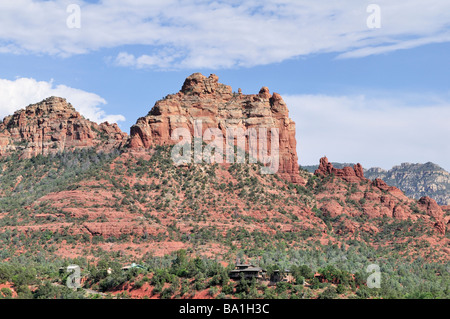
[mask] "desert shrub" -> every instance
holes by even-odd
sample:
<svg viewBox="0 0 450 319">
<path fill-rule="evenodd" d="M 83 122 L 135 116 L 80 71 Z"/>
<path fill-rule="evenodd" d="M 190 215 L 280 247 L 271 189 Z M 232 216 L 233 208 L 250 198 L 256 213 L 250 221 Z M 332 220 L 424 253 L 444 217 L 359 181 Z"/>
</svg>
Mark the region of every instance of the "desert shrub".
<svg viewBox="0 0 450 319">
<path fill-rule="evenodd" d="M 321 299 L 335 299 L 337 297 L 337 293 L 336 288 L 332 287 L 328 287 L 320 294 L 319 294 L 318 298 Z"/>
<path fill-rule="evenodd" d="M 5 287 L 0 290 L 1 295 L 5 298 L 11 298 L 12 296 L 12 292 L 9 288 Z"/>
</svg>

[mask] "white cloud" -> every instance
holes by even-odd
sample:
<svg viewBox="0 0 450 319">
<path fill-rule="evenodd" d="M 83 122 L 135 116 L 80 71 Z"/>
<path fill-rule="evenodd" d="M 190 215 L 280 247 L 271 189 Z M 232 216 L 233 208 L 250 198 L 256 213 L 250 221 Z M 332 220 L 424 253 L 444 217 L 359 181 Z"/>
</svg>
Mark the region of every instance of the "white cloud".
<svg viewBox="0 0 450 319">
<path fill-rule="evenodd" d="M 166 69 L 170 68 L 173 61 L 175 58 L 169 55 L 168 56 L 160 54 L 158 55 L 142 55 L 136 58 L 133 54 L 130 54 L 126 52 L 120 52 L 117 56 L 114 63 L 119 66 L 134 67 L 139 69 L 153 67 L 157 67 L 161 69 Z"/>
<path fill-rule="evenodd" d="M 381 54 L 399 50 L 411 49 L 422 45 L 436 43 L 441 43 L 450 41 L 450 32 L 446 32 L 436 36 L 431 36 L 426 38 L 422 38 L 410 40 L 407 40 L 393 44 L 387 45 L 376 46 L 374 47 L 370 46 L 358 49 L 340 54 L 337 58 L 358 58 L 373 55 Z"/>
<path fill-rule="evenodd" d="M 30 78 L 19 78 L 13 81 L 5 79 L 0 79 L 0 119 L 11 114 L 15 111 L 23 108 L 30 104 L 33 104 L 51 96 L 57 96 L 66 98 L 68 102 L 72 104 L 83 116 L 98 123 L 106 121 L 113 123 L 126 120 L 123 115 L 109 115 L 99 106 L 107 104 L 105 100 L 96 94 L 73 88 L 63 85 L 54 85 L 53 81 L 40 81 Z"/>
<path fill-rule="evenodd" d="M 449 22 L 450 2 L 446 0 L 417 0 L 401 1 L 379 0 L 375 2 L 381 7 L 381 29 L 369 29 L 366 24 L 369 14 L 365 10 L 372 1 L 349 0 L 337 1 L 284 0 L 248 1 L 165 0 L 157 1 L 131 0 L 104 0 L 97 3 L 89 3 L 80 0 L 46 1 L 19 0 L 0 2 L 0 52 L 25 53 L 35 53 L 65 56 L 86 53 L 105 48 L 121 47 L 120 54 L 114 58 L 118 65 L 140 68 L 222 68 L 268 64 L 304 55 L 325 52 L 337 52 L 342 57 L 358 57 L 414 47 L 430 43 L 450 41 Z M 66 11 L 68 5 L 75 2 L 81 5 L 81 29 L 70 29 L 65 25 L 69 15 Z M 134 46 L 139 46 L 140 53 L 136 54 Z"/>
<path fill-rule="evenodd" d="M 384 93 L 386 97 L 358 95 L 340 96 L 314 95 L 299 95 L 283 96 L 290 110 L 290 116 L 296 123 L 299 162 L 304 165 L 313 164 L 318 164 L 320 157 L 326 155 L 330 161 L 341 162 L 359 162 L 365 167 L 379 166 L 386 169 L 403 162 L 424 163 L 430 161 L 440 165 L 450 171 L 450 145 L 448 141 L 450 134 L 450 126 L 447 121 L 450 117 L 450 101 L 449 97 L 423 96 L 418 100 L 415 95 L 404 95 L 399 98 L 391 98 L 388 93 Z"/>
</svg>

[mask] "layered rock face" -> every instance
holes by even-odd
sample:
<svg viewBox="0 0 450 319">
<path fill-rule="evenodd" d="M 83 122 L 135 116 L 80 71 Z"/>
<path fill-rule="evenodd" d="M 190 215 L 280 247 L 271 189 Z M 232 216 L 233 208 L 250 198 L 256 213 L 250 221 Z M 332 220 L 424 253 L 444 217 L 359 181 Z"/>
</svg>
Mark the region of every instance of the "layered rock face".
<svg viewBox="0 0 450 319">
<path fill-rule="evenodd" d="M 22 110 L 16 111 L 13 115 L 5 117 L 0 124 L 0 156 L 6 155 L 13 151 L 19 151 L 22 158 L 29 158 L 40 154 L 45 155 L 78 148 L 96 147 L 100 150 L 105 151 L 109 151 L 115 148 L 119 148 L 126 144 L 127 134 L 121 131 L 117 125 L 107 123 L 97 124 L 86 119 L 75 110 L 72 105 L 62 98 L 56 97 L 51 97 L 39 103 L 31 105 Z"/>
<path fill-rule="evenodd" d="M 279 94 L 275 93 L 270 94 L 269 89 L 264 86 L 258 94 L 244 95 L 239 88 L 238 93 L 233 93 L 231 87 L 218 82 L 218 78 L 215 74 L 208 77 L 196 72 L 187 78 L 179 92 L 157 102 L 147 116 L 139 118 L 137 122 L 130 130 L 130 142 L 129 146 L 133 149 L 147 149 L 157 145 L 176 144 L 178 140 L 171 140 L 172 132 L 178 128 L 187 128 L 194 137 L 195 129 L 195 121 L 202 121 L 202 134 L 209 128 L 218 128 L 225 138 L 227 128 L 248 130 L 253 129 L 266 128 L 269 135 L 272 128 L 278 129 L 279 137 L 279 162 L 278 173 L 284 178 L 294 183 L 299 183 L 303 182 L 298 173 L 298 160 L 296 151 L 295 124 L 289 117 L 287 106 Z M 246 139 L 246 149 L 248 152 L 249 139 L 247 134 Z M 261 136 L 257 135 L 259 148 L 261 144 Z M 267 144 L 270 151 L 270 137 Z"/>
</svg>

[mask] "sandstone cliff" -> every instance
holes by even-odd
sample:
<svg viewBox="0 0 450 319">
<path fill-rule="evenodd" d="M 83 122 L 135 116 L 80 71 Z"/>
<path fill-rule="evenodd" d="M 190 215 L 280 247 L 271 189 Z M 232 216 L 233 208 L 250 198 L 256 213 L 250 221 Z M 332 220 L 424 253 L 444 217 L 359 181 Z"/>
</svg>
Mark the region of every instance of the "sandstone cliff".
<svg viewBox="0 0 450 319">
<path fill-rule="evenodd" d="M 96 147 L 100 150 L 107 151 L 121 147 L 126 144 L 127 134 L 121 131 L 117 125 L 107 123 L 97 124 L 86 119 L 75 110 L 72 105 L 62 98 L 56 97 L 50 97 L 37 104 L 30 105 L 24 109 L 16 111 L 13 115 L 7 116 L 0 124 L 0 157 L 14 151 L 19 151 L 21 158 L 29 158 L 40 154 L 45 155 L 78 148 Z"/>
<path fill-rule="evenodd" d="M 138 119 L 135 125 L 130 128 L 130 148 L 135 149 L 148 149 L 155 145 L 173 144 L 177 142 L 170 139 L 172 132 L 177 128 L 187 128 L 194 136 L 194 119 L 202 121 L 202 133 L 209 128 L 219 128 L 225 137 L 227 128 L 240 128 L 244 130 L 252 128 L 267 128 L 270 133 L 270 128 L 279 128 L 279 167 L 278 172 L 280 176 L 294 183 L 303 182 L 298 173 L 298 160 L 296 151 L 295 124 L 289 117 L 287 107 L 280 95 L 276 93 L 270 94 L 269 89 L 264 86 L 258 94 L 244 95 L 239 89 L 238 93 L 233 93 L 231 87 L 218 82 L 218 78 L 215 74 L 206 77 L 199 73 L 194 73 L 186 79 L 180 91 L 176 94 L 168 95 L 165 99 L 158 101 L 147 115 Z M 247 137 L 246 150 L 248 150 L 248 135 Z"/>
</svg>

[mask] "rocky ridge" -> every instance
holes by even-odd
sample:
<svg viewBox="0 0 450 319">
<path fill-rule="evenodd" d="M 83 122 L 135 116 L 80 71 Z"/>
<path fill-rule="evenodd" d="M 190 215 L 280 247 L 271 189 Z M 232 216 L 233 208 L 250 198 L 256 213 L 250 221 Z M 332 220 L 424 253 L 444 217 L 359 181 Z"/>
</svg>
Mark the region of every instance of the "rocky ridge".
<svg viewBox="0 0 450 319">
<path fill-rule="evenodd" d="M 318 207 L 332 217 L 345 213 L 356 216 L 362 213 L 371 218 L 376 218 L 384 216 L 396 219 L 405 220 L 417 220 L 420 218 L 428 220 L 439 233 L 445 234 L 450 220 L 445 217 L 444 211 L 431 197 L 423 197 L 416 201 L 405 196 L 402 191 L 395 187 L 387 185 L 383 180 L 377 178 L 372 181 L 364 177 L 363 167 L 358 163 L 352 167 L 345 167 L 341 169 L 334 168 L 327 158 L 321 158 L 319 167 L 315 172 L 315 176 L 336 177 L 345 181 L 352 185 L 351 189 L 346 192 L 346 196 L 332 195 L 343 193 L 346 188 L 342 184 L 336 183 L 331 183 L 332 187 L 321 192 L 317 197 L 320 203 Z M 354 208 L 344 206 L 343 201 L 353 204 Z"/>
<path fill-rule="evenodd" d="M 428 196 L 433 198 L 441 205 L 450 205 L 450 173 L 446 171 L 438 165 L 429 162 L 424 164 L 419 164 L 403 163 L 387 171 L 380 168 L 370 168 L 365 173 L 367 177 L 372 179 L 377 178 L 383 179 L 388 184 L 400 188 L 408 196 L 417 199 L 424 196 Z"/>
<path fill-rule="evenodd" d="M 377 179 L 381 179 L 391 186 L 397 187 L 409 197 L 416 199 L 426 196 L 433 198 L 440 205 L 450 205 L 450 173 L 446 171 L 438 165 L 429 162 L 424 164 L 419 164 L 403 163 L 388 170 L 376 167 L 364 169 L 364 173 L 367 178 L 372 180 Z M 310 165 L 306 166 L 301 166 L 303 170 L 313 173 L 318 169 L 319 165 Z M 347 166 L 350 167 L 355 164 L 349 163 L 340 163 L 332 162 L 333 167 L 341 169 Z"/>
</svg>

